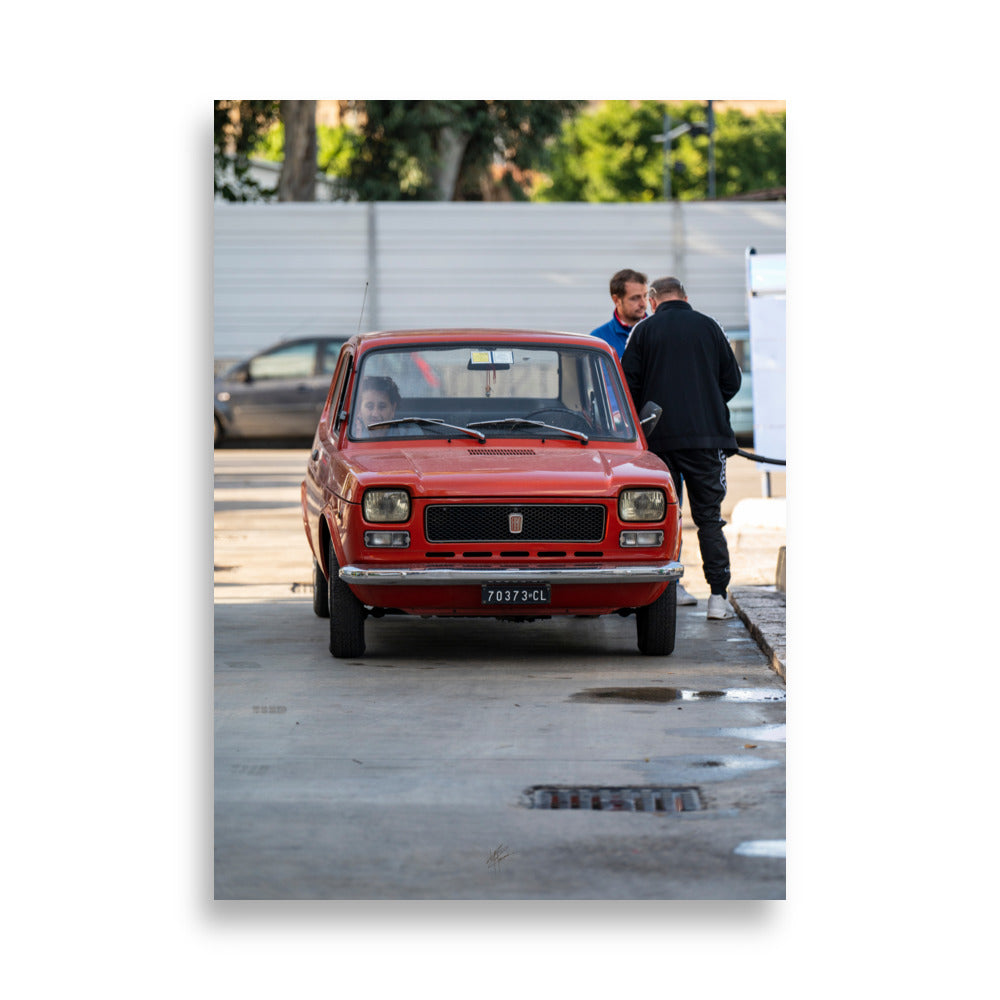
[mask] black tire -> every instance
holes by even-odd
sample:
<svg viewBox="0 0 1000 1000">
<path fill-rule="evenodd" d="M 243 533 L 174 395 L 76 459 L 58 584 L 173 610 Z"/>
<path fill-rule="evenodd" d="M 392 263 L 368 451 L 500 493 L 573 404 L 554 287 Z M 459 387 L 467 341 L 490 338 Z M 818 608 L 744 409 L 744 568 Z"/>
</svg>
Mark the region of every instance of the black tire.
<svg viewBox="0 0 1000 1000">
<path fill-rule="evenodd" d="M 328 582 L 315 558 L 313 558 L 313 608 L 315 615 L 321 618 L 330 618 Z"/>
<path fill-rule="evenodd" d="M 329 548 L 328 606 L 330 623 L 330 653 L 336 658 L 356 658 L 362 656 L 365 650 L 364 627 L 365 611 L 364 606 L 341 579 L 339 573 L 339 566 L 331 541 Z"/>
<path fill-rule="evenodd" d="M 636 609 L 636 618 L 638 649 L 643 655 L 669 656 L 674 650 L 676 632 L 677 582 L 672 581 L 662 595 L 650 605 Z"/>
</svg>

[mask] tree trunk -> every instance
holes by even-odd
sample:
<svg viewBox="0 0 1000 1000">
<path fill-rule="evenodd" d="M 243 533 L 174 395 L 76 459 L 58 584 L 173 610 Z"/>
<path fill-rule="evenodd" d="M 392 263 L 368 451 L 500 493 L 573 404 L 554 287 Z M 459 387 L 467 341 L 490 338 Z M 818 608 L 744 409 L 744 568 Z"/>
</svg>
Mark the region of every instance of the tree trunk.
<svg viewBox="0 0 1000 1000">
<path fill-rule="evenodd" d="M 449 126 L 445 126 L 438 132 L 437 147 L 437 161 L 432 176 L 437 200 L 450 201 L 455 199 L 455 190 L 464 154 L 468 141 L 468 134 L 457 130 Z"/>
<path fill-rule="evenodd" d="M 278 186 L 278 200 L 284 202 L 307 202 L 315 200 L 317 167 L 316 100 L 299 101 L 281 101 L 281 114 L 285 130 L 285 153 Z"/>
</svg>

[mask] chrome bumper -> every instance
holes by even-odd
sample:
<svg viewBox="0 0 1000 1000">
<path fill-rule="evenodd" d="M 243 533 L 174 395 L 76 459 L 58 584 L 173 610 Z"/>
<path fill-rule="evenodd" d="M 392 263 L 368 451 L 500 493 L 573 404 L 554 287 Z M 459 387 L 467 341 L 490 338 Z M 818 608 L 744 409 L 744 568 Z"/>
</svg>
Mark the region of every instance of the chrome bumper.
<svg viewBox="0 0 1000 1000">
<path fill-rule="evenodd" d="M 683 564 L 674 561 L 664 563 L 646 564 L 617 564 L 539 567 L 491 567 L 480 565 L 452 566 L 429 566 L 422 564 L 405 566 L 367 567 L 348 565 L 340 569 L 340 576 L 347 584 L 366 585 L 440 585 L 502 583 L 506 581 L 513 583 L 597 584 L 662 583 L 680 579 L 684 571 Z"/>
</svg>

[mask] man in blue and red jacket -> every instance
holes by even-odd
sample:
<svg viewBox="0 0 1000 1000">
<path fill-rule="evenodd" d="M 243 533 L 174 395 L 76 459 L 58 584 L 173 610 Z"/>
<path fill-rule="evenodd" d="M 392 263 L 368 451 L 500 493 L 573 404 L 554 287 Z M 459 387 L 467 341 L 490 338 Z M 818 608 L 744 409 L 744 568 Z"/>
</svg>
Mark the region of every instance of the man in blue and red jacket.
<svg viewBox="0 0 1000 1000">
<path fill-rule="evenodd" d="M 591 335 L 598 337 L 611 345 L 621 360 L 631 329 L 646 316 L 647 286 L 647 276 L 633 269 L 622 269 L 615 273 L 610 280 L 610 294 L 615 307 L 610 321 L 591 331 Z"/>
</svg>

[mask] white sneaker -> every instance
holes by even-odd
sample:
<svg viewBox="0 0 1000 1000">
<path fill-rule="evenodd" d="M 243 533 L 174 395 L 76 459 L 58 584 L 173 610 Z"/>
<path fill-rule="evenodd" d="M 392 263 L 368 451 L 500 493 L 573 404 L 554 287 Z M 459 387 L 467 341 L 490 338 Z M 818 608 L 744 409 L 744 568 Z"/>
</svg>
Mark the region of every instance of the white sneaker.
<svg viewBox="0 0 1000 1000">
<path fill-rule="evenodd" d="M 678 580 L 676 604 L 680 606 L 688 606 L 697 604 L 697 599 L 684 588 Z"/>
<path fill-rule="evenodd" d="M 713 594 L 708 598 L 708 603 L 706 617 L 712 620 L 724 620 L 736 617 L 735 611 L 726 599 L 720 595 Z"/>
</svg>

